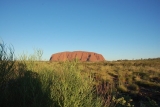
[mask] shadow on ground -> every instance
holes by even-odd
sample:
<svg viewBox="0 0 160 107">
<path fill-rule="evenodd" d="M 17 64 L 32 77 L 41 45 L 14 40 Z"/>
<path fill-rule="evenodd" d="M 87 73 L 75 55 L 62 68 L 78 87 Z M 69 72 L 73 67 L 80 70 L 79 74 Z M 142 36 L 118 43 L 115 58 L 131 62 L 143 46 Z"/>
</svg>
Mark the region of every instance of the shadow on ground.
<svg viewBox="0 0 160 107">
<path fill-rule="evenodd" d="M 40 107 L 49 107 L 53 105 L 50 105 L 54 103 L 52 101 L 50 98 L 50 92 L 49 88 L 43 88 L 42 84 L 37 73 L 30 71 L 29 72 L 26 68 L 26 65 L 22 63 L 16 63 L 12 61 L 1 61 L 0 64 L 0 107 Z"/>
</svg>

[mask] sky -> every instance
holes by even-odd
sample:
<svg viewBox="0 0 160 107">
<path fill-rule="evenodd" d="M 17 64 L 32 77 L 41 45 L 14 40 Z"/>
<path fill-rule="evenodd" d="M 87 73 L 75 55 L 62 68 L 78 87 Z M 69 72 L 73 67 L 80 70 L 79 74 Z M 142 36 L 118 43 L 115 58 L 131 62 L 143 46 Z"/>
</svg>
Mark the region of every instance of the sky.
<svg viewBox="0 0 160 107">
<path fill-rule="evenodd" d="M 3 40 L 5 44 L 9 45 L 13 45 L 15 51 L 15 55 L 18 56 L 23 53 L 32 54 L 34 51 L 34 49 L 39 49 L 43 51 L 43 60 L 49 60 L 52 54 L 65 51 L 86 51 L 98 53 L 103 55 L 106 60 L 132 59 L 151 58 L 155 58 L 160 57 L 160 0 L 0 0 L 0 40 Z"/>
</svg>

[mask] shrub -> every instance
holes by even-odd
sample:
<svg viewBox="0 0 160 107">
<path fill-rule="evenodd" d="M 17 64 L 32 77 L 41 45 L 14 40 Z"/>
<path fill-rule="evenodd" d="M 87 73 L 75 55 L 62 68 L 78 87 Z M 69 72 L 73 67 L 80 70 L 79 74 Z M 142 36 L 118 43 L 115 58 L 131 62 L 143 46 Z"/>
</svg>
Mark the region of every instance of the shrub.
<svg viewBox="0 0 160 107">
<path fill-rule="evenodd" d="M 99 98 L 95 96 L 94 97 L 92 86 L 93 88 L 93 81 L 91 77 L 83 75 L 83 77 L 80 73 L 80 72 L 76 66 L 76 62 L 75 61 L 71 62 L 66 62 L 62 63 L 61 68 L 59 71 L 52 71 L 54 72 L 48 71 L 42 72 L 40 73 L 41 77 L 42 85 L 47 84 L 44 86 L 48 86 L 49 84 L 51 93 L 50 95 L 51 99 L 55 102 L 54 105 L 54 106 L 65 107 L 101 107 L 102 104 Z"/>
</svg>

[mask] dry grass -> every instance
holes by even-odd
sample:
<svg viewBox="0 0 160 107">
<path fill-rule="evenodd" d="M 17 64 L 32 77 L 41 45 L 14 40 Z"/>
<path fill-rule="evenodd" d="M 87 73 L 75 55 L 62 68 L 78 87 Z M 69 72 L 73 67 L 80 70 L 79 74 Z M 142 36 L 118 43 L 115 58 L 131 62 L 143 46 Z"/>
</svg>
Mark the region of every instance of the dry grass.
<svg viewBox="0 0 160 107">
<path fill-rule="evenodd" d="M 85 104 L 87 106 L 95 106 L 99 107 L 103 102 L 103 106 L 110 107 L 124 107 L 134 105 L 137 107 L 145 106 L 154 106 L 159 105 L 160 99 L 158 99 L 160 96 L 160 59 L 140 60 L 132 60 L 130 61 L 126 60 L 122 61 L 102 62 L 80 62 L 76 61 L 70 62 L 59 62 L 39 61 L 40 57 L 36 60 L 37 57 L 34 58 L 35 55 L 31 56 L 31 58 L 24 55 L 23 56 L 21 61 L 14 61 L 13 65 L 10 65 L 11 60 L 6 63 L 3 61 L 0 62 L 1 68 L 1 73 L 6 72 L 6 75 L 1 75 L 1 88 L 3 88 L 8 86 L 8 84 L 13 85 L 6 89 L 8 90 L 1 89 L 1 93 L 3 93 L 3 98 L 0 99 L 2 101 L 11 102 L 6 104 L 7 105 L 17 101 L 14 97 L 14 93 L 18 93 L 22 97 L 16 99 L 27 98 L 22 100 L 21 105 L 25 106 L 29 104 L 28 102 L 23 103 L 26 99 L 29 101 L 29 98 L 32 97 L 32 106 L 41 106 L 46 105 L 63 106 L 67 107 L 73 105 L 76 100 L 76 106 Z M 38 102 L 39 100 L 43 101 L 43 97 L 47 97 L 46 102 Z M 14 72 L 14 76 L 9 74 Z M 87 92 L 83 95 L 82 91 Z M 19 87 L 15 87 L 18 83 Z M 13 87 L 13 91 L 9 90 Z M 12 98 L 9 96 L 13 94 Z M 12 84 L 10 81 L 14 81 Z M 60 94 L 60 97 L 56 96 Z M 146 99 L 149 103 L 146 103 Z M 40 50 L 36 52 L 41 52 Z M 82 98 L 79 97 L 80 94 Z M 73 99 L 72 101 L 68 99 Z M 88 94 L 88 96 L 85 95 Z M 0 103 L 1 104 L 5 103 Z"/>
</svg>

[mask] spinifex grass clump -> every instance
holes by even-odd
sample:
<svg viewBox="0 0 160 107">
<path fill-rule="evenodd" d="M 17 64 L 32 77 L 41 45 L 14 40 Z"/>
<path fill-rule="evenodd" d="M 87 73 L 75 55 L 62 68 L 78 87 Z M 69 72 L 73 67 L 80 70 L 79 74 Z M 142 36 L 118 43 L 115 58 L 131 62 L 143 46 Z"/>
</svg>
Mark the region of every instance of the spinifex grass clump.
<svg viewBox="0 0 160 107">
<path fill-rule="evenodd" d="M 93 84 L 93 79 L 88 75 L 82 75 L 77 67 L 77 62 L 73 61 L 74 62 L 64 62 L 59 65 L 59 71 L 49 71 L 40 72 L 41 78 L 40 76 L 43 85 L 44 87 L 45 88 L 49 86 L 51 94 L 50 95 L 51 98 L 54 102 L 54 106 L 61 107 L 101 107 L 102 105 L 100 98 L 99 98 L 94 95 Z"/>
<path fill-rule="evenodd" d="M 0 107 L 39 107 L 50 106 L 50 99 L 47 97 L 49 96 L 47 92 L 42 90 L 41 88 L 42 86 L 41 82 L 39 79 L 39 75 L 36 73 L 28 70 L 25 61 L 23 63 L 20 61 L 13 61 L 13 59 L 14 51 L 10 48 L 6 47 L 6 45 L 2 44 L 0 44 Z"/>
<path fill-rule="evenodd" d="M 4 106 L 3 105 L 7 99 L 8 94 L 6 90 L 7 90 L 8 84 L 11 79 L 15 77 L 13 76 L 15 76 L 13 72 L 15 68 L 15 62 L 13 61 L 13 57 L 14 53 L 12 49 L 13 48 L 6 48 L 6 45 L 4 43 L 0 43 L 0 106 Z"/>
</svg>

